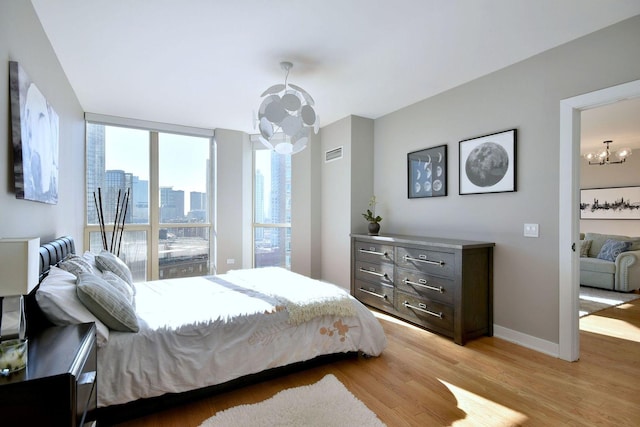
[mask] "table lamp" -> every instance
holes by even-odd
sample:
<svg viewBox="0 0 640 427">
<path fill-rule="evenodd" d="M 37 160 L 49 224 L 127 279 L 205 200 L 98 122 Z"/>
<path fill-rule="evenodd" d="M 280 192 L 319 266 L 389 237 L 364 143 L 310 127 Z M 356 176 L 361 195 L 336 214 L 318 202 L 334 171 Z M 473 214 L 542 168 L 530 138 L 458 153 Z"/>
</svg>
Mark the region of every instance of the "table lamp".
<svg viewBox="0 0 640 427">
<path fill-rule="evenodd" d="M 26 321 L 23 296 L 28 294 L 38 285 L 39 275 L 39 254 L 40 238 L 2 238 L 0 244 L 0 375 L 7 375 L 11 372 L 26 368 L 27 342 L 25 335 L 26 327 Z"/>
</svg>

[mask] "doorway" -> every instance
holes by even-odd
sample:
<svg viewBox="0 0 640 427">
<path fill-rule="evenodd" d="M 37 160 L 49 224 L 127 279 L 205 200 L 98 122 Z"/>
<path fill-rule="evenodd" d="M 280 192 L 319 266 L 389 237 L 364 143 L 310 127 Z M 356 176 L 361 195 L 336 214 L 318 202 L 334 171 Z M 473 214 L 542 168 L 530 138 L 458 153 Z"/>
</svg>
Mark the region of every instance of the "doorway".
<svg viewBox="0 0 640 427">
<path fill-rule="evenodd" d="M 636 97 L 640 97 L 640 80 L 630 82 L 567 99 L 560 101 L 560 136 L 559 159 L 559 294 L 559 358 L 569 361 L 579 360 L 579 254 L 573 250 L 579 241 L 579 222 L 580 154 L 580 116 L 582 111 Z"/>
</svg>

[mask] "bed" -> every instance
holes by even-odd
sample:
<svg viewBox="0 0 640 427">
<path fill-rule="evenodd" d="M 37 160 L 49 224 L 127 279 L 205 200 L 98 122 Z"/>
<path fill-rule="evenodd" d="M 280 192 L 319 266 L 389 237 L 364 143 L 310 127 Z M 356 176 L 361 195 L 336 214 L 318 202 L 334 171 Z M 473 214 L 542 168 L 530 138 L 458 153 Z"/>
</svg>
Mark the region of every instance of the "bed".
<svg viewBox="0 0 640 427">
<path fill-rule="evenodd" d="M 137 414 L 166 406 L 167 399 L 176 402 L 235 385 L 274 375 L 289 367 L 297 368 L 336 356 L 355 355 L 378 356 L 386 346 L 386 338 L 379 322 L 370 311 L 341 288 L 278 268 L 237 270 L 214 276 L 127 283 L 126 273 L 111 254 L 76 254 L 73 239 L 64 237 L 41 246 L 41 284 L 27 299 L 29 333 L 51 324 L 83 323 L 89 321 L 96 322 L 98 349 L 98 415 L 111 417 L 127 408 Z M 103 283 L 110 283 L 109 296 L 129 301 L 106 315 L 93 306 L 94 300 L 86 301 L 88 290 L 102 289 Z M 123 280 L 111 282 L 115 274 Z M 131 287 L 119 290 L 123 282 Z"/>
</svg>

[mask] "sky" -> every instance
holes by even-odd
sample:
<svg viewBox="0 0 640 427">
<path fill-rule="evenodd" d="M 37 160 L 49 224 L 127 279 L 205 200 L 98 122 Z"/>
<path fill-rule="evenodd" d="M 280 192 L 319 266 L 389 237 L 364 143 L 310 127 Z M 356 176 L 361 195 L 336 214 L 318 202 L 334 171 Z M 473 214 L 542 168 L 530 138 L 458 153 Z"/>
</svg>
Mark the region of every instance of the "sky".
<svg viewBox="0 0 640 427">
<path fill-rule="evenodd" d="M 171 187 L 175 190 L 184 190 L 186 202 L 191 191 L 206 192 L 206 168 L 209 155 L 209 138 L 188 136 L 166 133 L 160 133 L 160 187 Z M 123 170 L 136 176 L 143 180 L 149 180 L 149 131 L 113 126 L 105 126 L 106 145 L 105 162 L 105 170 Z M 265 176 L 264 189 L 267 195 L 270 191 L 271 163 L 271 152 L 267 150 L 256 150 L 256 168 Z M 269 212 L 270 199 L 266 197 L 264 209 Z"/>
<path fill-rule="evenodd" d="M 183 190 L 187 201 L 189 192 L 193 191 L 206 192 L 206 168 L 209 155 L 209 138 L 188 136 L 165 133 L 160 133 L 160 186 L 173 187 L 174 190 Z M 106 143 L 105 164 L 106 170 L 119 169 L 129 172 L 143 180 L 149 180 L 149 131 L 108 126 L 106 126 Z"/>
</svg>

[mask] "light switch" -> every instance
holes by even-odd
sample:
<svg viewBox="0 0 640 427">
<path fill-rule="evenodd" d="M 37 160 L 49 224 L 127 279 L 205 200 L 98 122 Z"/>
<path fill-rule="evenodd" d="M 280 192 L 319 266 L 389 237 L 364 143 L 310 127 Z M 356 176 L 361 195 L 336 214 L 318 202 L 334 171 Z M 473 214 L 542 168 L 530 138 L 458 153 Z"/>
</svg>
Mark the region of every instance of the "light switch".
<svg viewBox="0 0 640 427">
<path fill-rule="evenodd" d="M 527 237 L 539 237 L 539 224 L 524 223 L 524 236 Z"/>
<path fill-rule="evenodd" d="M 230 258 L 228 259 L 227 260 L 227 265 L 234 265 L 235 263 L 235 259 Z"/>
</svg>

